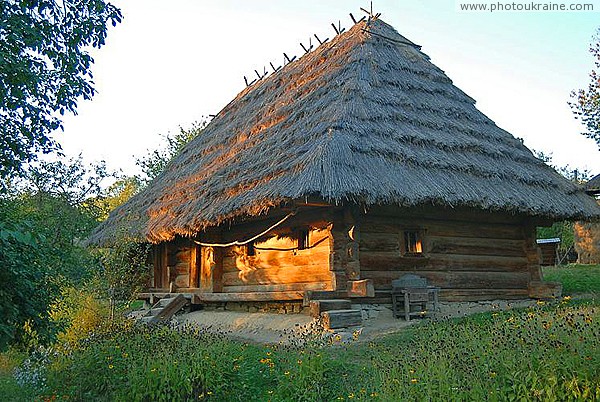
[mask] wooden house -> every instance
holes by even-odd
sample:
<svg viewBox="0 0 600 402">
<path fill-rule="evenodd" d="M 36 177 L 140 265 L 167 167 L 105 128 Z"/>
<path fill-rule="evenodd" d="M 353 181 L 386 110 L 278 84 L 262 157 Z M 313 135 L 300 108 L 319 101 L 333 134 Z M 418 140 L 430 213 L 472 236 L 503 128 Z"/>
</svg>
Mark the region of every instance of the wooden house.
<svg viewBox="0 0 600 402">
<path fill-rule="evenodd" d="M 96 244 L 111 243 L 122 232 L 153 245 L 153 281 L 147 292 L 183 292 L 192 294 L 195 303 L 251 301 L 296 301 L 316 292 L 329 292 L 380 302 L 390 301 L 391 281 L 407 273 L 416 273 L 440 288 L 442 300 L 473 300 L 538 296 L 549 290 L 542 282 L 535 233 L 537 227 L 557 220 L 599 218 L 600 210 L 593 199 L 535 157 L 520 140 L 498 127 L 475 107 L 475 101 L 459 89 L 417 46 L 380 19 L 364 20 L 277 71 L 248 86 L 223 108 L 198 137 L 194 138 L 149 186 L 113 212 L 89 239 Z"/>
</svg>

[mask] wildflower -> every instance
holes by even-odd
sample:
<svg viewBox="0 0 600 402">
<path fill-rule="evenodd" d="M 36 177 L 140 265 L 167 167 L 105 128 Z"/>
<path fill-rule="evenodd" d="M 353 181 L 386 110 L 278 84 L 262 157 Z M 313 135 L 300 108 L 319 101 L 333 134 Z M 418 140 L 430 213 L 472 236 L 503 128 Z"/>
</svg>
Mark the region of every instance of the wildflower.
<svg viewBox="0 0 600 402">
<path fill-rule="evenodd" d="M 353 399 L 355 395 L 353 394 L 355 393 L 351 393 L 348 395 L 348 399 Z"/>
<path fill-rule="evenodd" d="M 111 364 L 109 364 L 108 367 L 109 369 L 113 369 L 115 367 Z"/>
<path fill-rule="evenodd" d="M 412 378 L 411 381 L 412 384 L 414 384 L 418 383 L 418 380 L 416 378 Z"/>
<path fill-rule="evenodd" d="M 374 397 L 378 396 L 378 393 L 377 392 L 373 392 L 369 395 L 372 397 Z"/>
<path fill-rule="evenodd" d="M 156 368 L 153 368 L 149 371 L 154 372 L 156 371 Z"/>
<path fill-rule="evenodd" d="M 415 370 L 414 369 L 410 369 L 409 372 L 410 374 L 414 374 L 415 372 Z"/>
<path fill-rule="evenodd" d="M 298 365 L 301 365 L 302 364 L 302 360 L 300 359 L 298 359 L 297 362 Z"/>
<path fill-rule="evenodd" d="M 489 374 L 489 375 L 491 378 L 495 378 L 497 375 L 498 374 L 494 371 L 491 371 Z"/>
<path fill-rule="evenodd" d="M 289 376 L 290 374 L 290 372 L 289 371 L 285 371 L 284 374 L 284 375 Z"/>
<path fill-rule="evenodd" d="M 539 301 L 536 301 L 536 304 L 540 306 L 546 305 L 545 304 L 545 302 L 541 300 L 537 300 Z"/>
<path fill-rule="evenodd" d="M 571 296 L 564 296 L 563 299 L 564 301 L 568 301 L 571 300 Z"/>
</svg>

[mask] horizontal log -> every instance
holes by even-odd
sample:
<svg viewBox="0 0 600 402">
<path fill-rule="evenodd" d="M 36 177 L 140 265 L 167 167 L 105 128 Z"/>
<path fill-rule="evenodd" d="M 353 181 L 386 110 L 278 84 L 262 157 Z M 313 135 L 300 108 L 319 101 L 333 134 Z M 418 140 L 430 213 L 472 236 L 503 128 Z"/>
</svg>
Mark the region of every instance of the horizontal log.
<svg viewBox="0 0 600 402">
<path fill-rule="evenodd" d="M 252 269 L 260 269 L 283 268 L 293 266 L 309 266 L 313 265 L 318 266 L 329 265 L 330 253 L 328 247 L 322 247 L 318 249 L 312 249 L 292 251 L 269 251 L 257 250 L 255 256 L 239 256 L 237 257 L 227 256 L 223 258 L 223 272 L 235 272 L 248 269 L 252 266 Z"/>
<path fill-rule="evenodd" d="M 391 219 L 366 217 L 361 227 L 362 235 L 377 234 L 388 234 L 392 233 L 397 234 L 404 230 L 417 229 L 424 229 L 428 234 L 447 237 L 462 237 L 485 238 L 510 239 L 516 240 L 523 239 L 524 235 L 523 228 L 517 224 L 486 223 L 475 221 L 466 222 L 461 221 L 438 220 L 423 218 L 425 219 L 417 219 L 405 218 Z"/>
<path fill-rule="evenodd" d="M 331 286 L 330 282 L 310 282 L 308 283 L 277 284 L 275 285 L 248 285 L 228 286 L 224 286 L 223 292 L 228 293 L 257 292 L 267 292 L 290 291 L 322 290 L 331 290 Z"/>
<path fill-rule="evenodd" d="M 452 254 L 475 255 L 508 256 L 519 257 L 525 255 L 525 245 L 524 241 L 520 240 L 492 239 L 475 238 L 453 237 L 427 236 L 424 240 L 427 253 Z"/>
<path fill-rule="evenodd" d="M 497 300 L 516 300 L 529 298 L 528 292 L 528 288 L 516 289 L 455 289 L 445 288 L 440 290 L 439 300 L 444 301 L 474 301 Z M 359 299 L 355 302 L 377 304 L 391 304 L 391 292 L 377 290 L 374 298 L 365 298 Z"/>
<path fill-rule="evenodd" d="M 194 302 L 220 302 L 237 301 L 241 302 L 248 301 L 279 301 L 298 300 L 302 300 L 304 292 L 302 291 L 285 291 L 281 292 L 262 292 L 244 293 L 246 292 L 238 293 L 203 293 L 199 292 L 194 294 Z"/>
<path fill-rule="evenodd" d="M 426 219 L 448 221 L 461 221 L 486 223 L 515 224 L 520 225 L 525 221 L 526 217 L 504 213 L 483 211 L 479 209 L 465 208 L 444 208 L 428 206 L 405 208 L 399 208 L 395 206 L 386 205 L 375 206 L 370 209 L 367 215 L 363 220 L 377 218 L 386 221 L 392 221 L 395 219 L 411 219 L 424 220 Z"/>
<path fill-rule="evenodd" d="M 371 232 L 361 232 L 360 248 L 360 252 L 377 251 L 393 251 L 400 252 L 400 247 L 401 237 L 398 230 L 385 233 Z"/>
<path fill-rule="evenodd" d="M 392 252 L 364 252 L 360 253 L 361 272 L 368 271 L 397 270 L 401 271 L 421 269 L 436 271 L 447 271 L 451 270 L 464 271 L 504 271 L 509 272 L 522 271 L 527 269 L 527 259 L 523 257 L 488 256 L 439 254 L 429 253 L 425 256 L 421 257 L 401 257 L 398 253 Z"/>
<path fill-rule="evenodd" d="M 457 288 L 461 289 L 486 288 L 490 289 L 499 288 L 509 289 L 518 288 L 526 288 L 530 278 L 529 272 L 499 272 L 495 271 L 485 272 L 471 272 L 467 271 L 459 272 L 454 271 L 450 272 L 428 271 L 423 271 L 422 270 L 409 272 L 427 278 L 430 284 L 444 288 Z M 363 271 L 362 274 L 363 279 L 372 279 L 377 290 L 391 288 L 391 281 L 400 277 L 407 272 L 389 271 Z"/>
<path fill-rule="evenodd" d="M 228 272 L 223 274 L 223 286 L 241 285 L 272 284 L 283 284 L 313 282 L 331 282 L 331 274 L 327 265 L 318 266 L 314 265 L 310 266 L 292 266 L 277 268 L 262 269 L 233 272 Z"/>
</svg>

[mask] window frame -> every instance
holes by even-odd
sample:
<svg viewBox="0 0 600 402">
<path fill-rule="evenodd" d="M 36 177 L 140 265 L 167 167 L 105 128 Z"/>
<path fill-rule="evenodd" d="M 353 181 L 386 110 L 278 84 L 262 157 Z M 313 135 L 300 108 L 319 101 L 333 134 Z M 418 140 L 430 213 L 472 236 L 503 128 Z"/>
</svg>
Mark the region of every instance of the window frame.
<svg viewBox="0 0 600 402">
<path fill-rule="evenodd" d="M 421 258 L 426 256 L 425 249 L 425 230 L 421 228 L 407 228 L 402 230 L 401 235 L 401 240 L 400 249 L 402 257 L 414 257 Z M 409 243 L 411 235 L 415 235 L 414 248 L 418 248 L 417 246 L 420 242 L 420 247 L 421 251 L 409 251 L 412 247 Z"/>
</svg>

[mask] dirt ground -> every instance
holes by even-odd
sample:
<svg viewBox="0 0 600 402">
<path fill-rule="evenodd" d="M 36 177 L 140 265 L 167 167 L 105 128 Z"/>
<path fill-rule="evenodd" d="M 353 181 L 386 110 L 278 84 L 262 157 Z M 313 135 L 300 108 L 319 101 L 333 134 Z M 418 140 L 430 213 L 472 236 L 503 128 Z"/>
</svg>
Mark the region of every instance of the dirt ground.
<svg viewBox="0 0 600 402">
<path fill-rule="evenodd" d="M 429 312 L 425 318 L 412 319 L 408 322 L 401 318 L 397 319 L 393 317 L 391 309 L 383 305 L 354 305 L 353 308 L 361 308 L 363 315 L 363 326 L 331 331 L 323 331 L 315 320 L 308 315 L 302 314 L 250 313 L 245 312 L 201 310 L 177 315 L 174 319 L 179 323 L 196 324 L 215 332 L 225 333 L 232 337 L 251 342 L 270 344 L 277 343 L 295 343 L 312 336 L 335 339 L 340 342 L 345 342 L 353 340 L 368 341 L 399 331 L 408 326 L 420 323 L 424 320 L 454 318 L 487 311 L 499 311 L 517 308 L 524 308 L 536 304 L 535 300 L 504 301 L 498 300 L 494 301 L 453 303 L 440 303 L 438 312 Z"/>
</svg>

